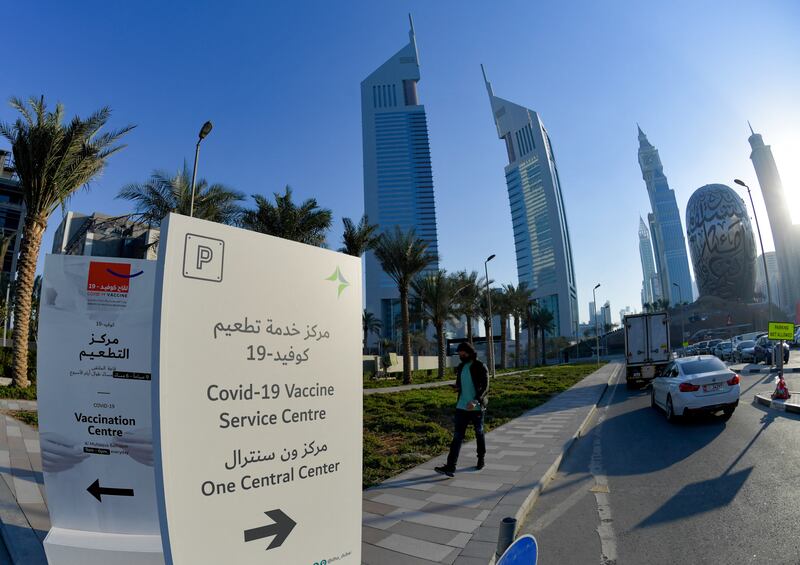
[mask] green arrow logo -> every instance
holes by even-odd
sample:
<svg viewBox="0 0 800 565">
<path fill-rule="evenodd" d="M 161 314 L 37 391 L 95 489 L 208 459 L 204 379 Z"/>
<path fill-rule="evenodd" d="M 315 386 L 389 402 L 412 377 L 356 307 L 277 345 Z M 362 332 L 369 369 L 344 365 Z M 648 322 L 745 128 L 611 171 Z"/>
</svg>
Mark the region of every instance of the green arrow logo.
<svg viewBox="0 0 800 565">
<path fill-rule="evenodd" d="M 337 298 L 340 297 L 345 288 L 346 288 L 351 284 L 343 277 L 338 265 L 333 274 L 325 279 L 326 280 L 338 283 L 338 289 Z"/>
</svg>

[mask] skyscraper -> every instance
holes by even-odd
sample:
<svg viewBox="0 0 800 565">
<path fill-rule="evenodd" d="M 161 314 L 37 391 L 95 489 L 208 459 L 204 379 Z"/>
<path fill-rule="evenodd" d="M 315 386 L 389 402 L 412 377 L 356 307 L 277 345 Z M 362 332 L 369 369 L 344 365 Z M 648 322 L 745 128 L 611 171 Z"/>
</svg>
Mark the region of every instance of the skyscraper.
<svg viewBox="0 0 800 565">
<path fill-rule="evenodd" d="M 414 229 L 417 236 L 426 241 L 431 252 L 438 253 L 437 228 L 427 120 L 424 106 L 419 102 L 417 84 L 420 79 L 419 63 L 413 23 L 410 18 L 409 42 L 367 77 L 361 84 L 362 124 L 365 210 L 370 222 L 377 224 L 381 232 L 398 226 L 404 230 Z M 384 337 L 393 339 L 400 313 L 398 292 L 395 284 L 383 271 L 375 255 L 370 251 L 366 255 L 366 309 L 381 318 Z M 432 264 L 429 269 L 437 269 L 439 264 Z"/>
<path fill-rule="evenodd" d="M 756 301 L 762 303 L 766 303 L 768 294 L 764 269 L 764 258 L 766 259 L 767 271 L 769 282 L 769 295 L 771 295 L 774 303 L 779 295 L 780 281 L 780 273 L 778 267 L 777 257 L 775 252 L 771 251 L 765 253 L 763 257 L 760 254 L 755 261 L 755 270 L 756 276 L 755 281 Z"/>
<path fill-rule="evenodd" d="M 789 206 L 770 146 L 765 145 L 761 134 L 757 134 L 751 129 L 751 135 L 748 140 L 752 149 L 751 157 L 766 206 L 772 232 L 780 277 L 779 291 L 780 295 L 778 299 L 773 295 L 773 302 L 777 302 L 784 311 L 793 315 L 800 300 L 800 226 L 793 225 Z"/>
<path fill-rule="evenodd" d="M 651 304 L 656 300 L 661 298 L 660 288 L 654 260 L 650 232 L 647 225 L 640 216 L 639 235 L 639 251 L 643 274 L 642 293 L 642 306 L 647 303 Z"/>
<path fill-rule="evenodd" d="M 519 283 L 526 282 L 540 305 L 553 313 L 557 335 L 574 336 L 577 331 L 578 311 L 576 286 L 570 238 L 556 161 L 547 131 L 536 112 L 495 96 L 484 71 L 484 78 L 498 135 L 505 143 L 508 160 L 505 172 L 515 240 L 517 266 Z"/>
<path fill-rule="evenodd" d="M 678 304 L 681 297 L 686 302 L 693 302 L 692 284 L 684 233 L 674 191 L 669 187 L 657 149 L 651 144 L 641 129 L 637 125 L 639 145 L 638 159 L 650 200 L 652 211 L 648 216 L 657 270 L 663 295 L 670 300 L 671 305 Z M 675 287 L 673 283 L 680 285 L 680 291 Z"/>
</svg>

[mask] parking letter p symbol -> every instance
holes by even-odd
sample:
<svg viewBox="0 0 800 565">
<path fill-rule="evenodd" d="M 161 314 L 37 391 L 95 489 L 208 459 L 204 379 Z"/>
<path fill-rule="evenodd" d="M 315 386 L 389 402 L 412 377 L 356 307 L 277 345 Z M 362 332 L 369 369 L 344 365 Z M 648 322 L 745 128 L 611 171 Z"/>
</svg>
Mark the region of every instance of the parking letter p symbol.
<svg viewBox="0 0 800 565">
<path fill-rule="evenodd" d="M 197 270 L 202 270 L 204 264 L 210 263 L 213 258 L 213 252 L 211 248 L 200 244 L 197 248 L 197 262 L 196 266 Z"/>
</svg>

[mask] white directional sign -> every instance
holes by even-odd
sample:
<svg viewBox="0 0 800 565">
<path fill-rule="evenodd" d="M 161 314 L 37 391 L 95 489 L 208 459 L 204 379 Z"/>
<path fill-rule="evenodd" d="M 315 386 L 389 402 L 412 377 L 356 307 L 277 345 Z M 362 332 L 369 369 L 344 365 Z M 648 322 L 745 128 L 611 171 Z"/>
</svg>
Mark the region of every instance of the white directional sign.
<svg viewBox="0 0 800 565">
<path fill-rule="evenodd" d="M 155 489 L 151 417 L 151 346 L 155 263 L 141 260 L 80 256 L 48 255 L 45 261 L 38 336 L 38 404 L 41 449 L 48 508 L 53 528 L 44 543 L 50 564 L 57 565 L 72 563 L 162 563 Z"/>
<path fill-rule="evenodd" d="M 160 240 L 156 316 L 154 410 L 159 505 L 166 562 L 177 564 L 360 564 L 362 428 L 361 341 L 361 275 L 359 259 L 335 252 L 178 215 L 170 215 Z"/>
</svg>

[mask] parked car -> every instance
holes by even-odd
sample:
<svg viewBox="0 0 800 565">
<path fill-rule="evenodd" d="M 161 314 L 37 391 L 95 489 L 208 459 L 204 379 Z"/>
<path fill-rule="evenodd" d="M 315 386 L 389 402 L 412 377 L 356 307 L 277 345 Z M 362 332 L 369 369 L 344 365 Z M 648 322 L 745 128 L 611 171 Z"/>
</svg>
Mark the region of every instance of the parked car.
<svg viewBox="0 0 800 565">
<path fill-rule="evenodd" d="M 754 353 L 755 341 L 751 340 L 745 340 L 739 342 L 733 352 L 733 361 L 737 363 L 748 362 L 752 362 L 754 359 Z"/>
<path fill-rule="evenodd" d="M 722 411 L 726 419 L 730 418 L 738 405 L 740 390 L 740 377 L 719 359 L 710 355 L 678 359 L 671 362 L 660 376 L 653 380 L 651 394 L 651 407 L 664 410 L 668 421 L 674 422 L 680 417 L 699 412 L 713 413 Z"/>
<path fill-rule="evenodd" d="M 730 360 L 732 355 L 732 341 L 722 341 L 715 346 L 713 353 L 716 357 L 723 361 Z"/>
<path fill-rule="evenodd" d="M 714 355 L 714 351 L 716 346 L 724 340 L 720 339 L 713 339 L 708 341 L 704 349 L 698 353 L 702 355 Z"/>
<path fill-rule="evenodd" d="M 692 351 L 691 355 L 699 355 L 704 353 L 702 353 L 707 347 L 708 341 L 702 341 L 695 343 L 692 347 Z"/>
<path fill-rule="evenodd" d="M 794 335 L 794 339 L 792 345 L 794 347 L 800 347 L 800 328 L 799 326 L 796 330 Z"/>
<path fill-rule="evenodd" d="M 763 362 L 768 365 L 773 365 L 773 354 L 778 347 L 780 347 L 780 342 L 774 340 L 770 340 L 765 334 L 756 340 L 754 351 L 754 362 L 759 363 Z M 790 355 L 790 348 L 788 344 L 784 342 L 783 347 L 783 351 L 784 363 L 788 363 Z"/>
</svg>

